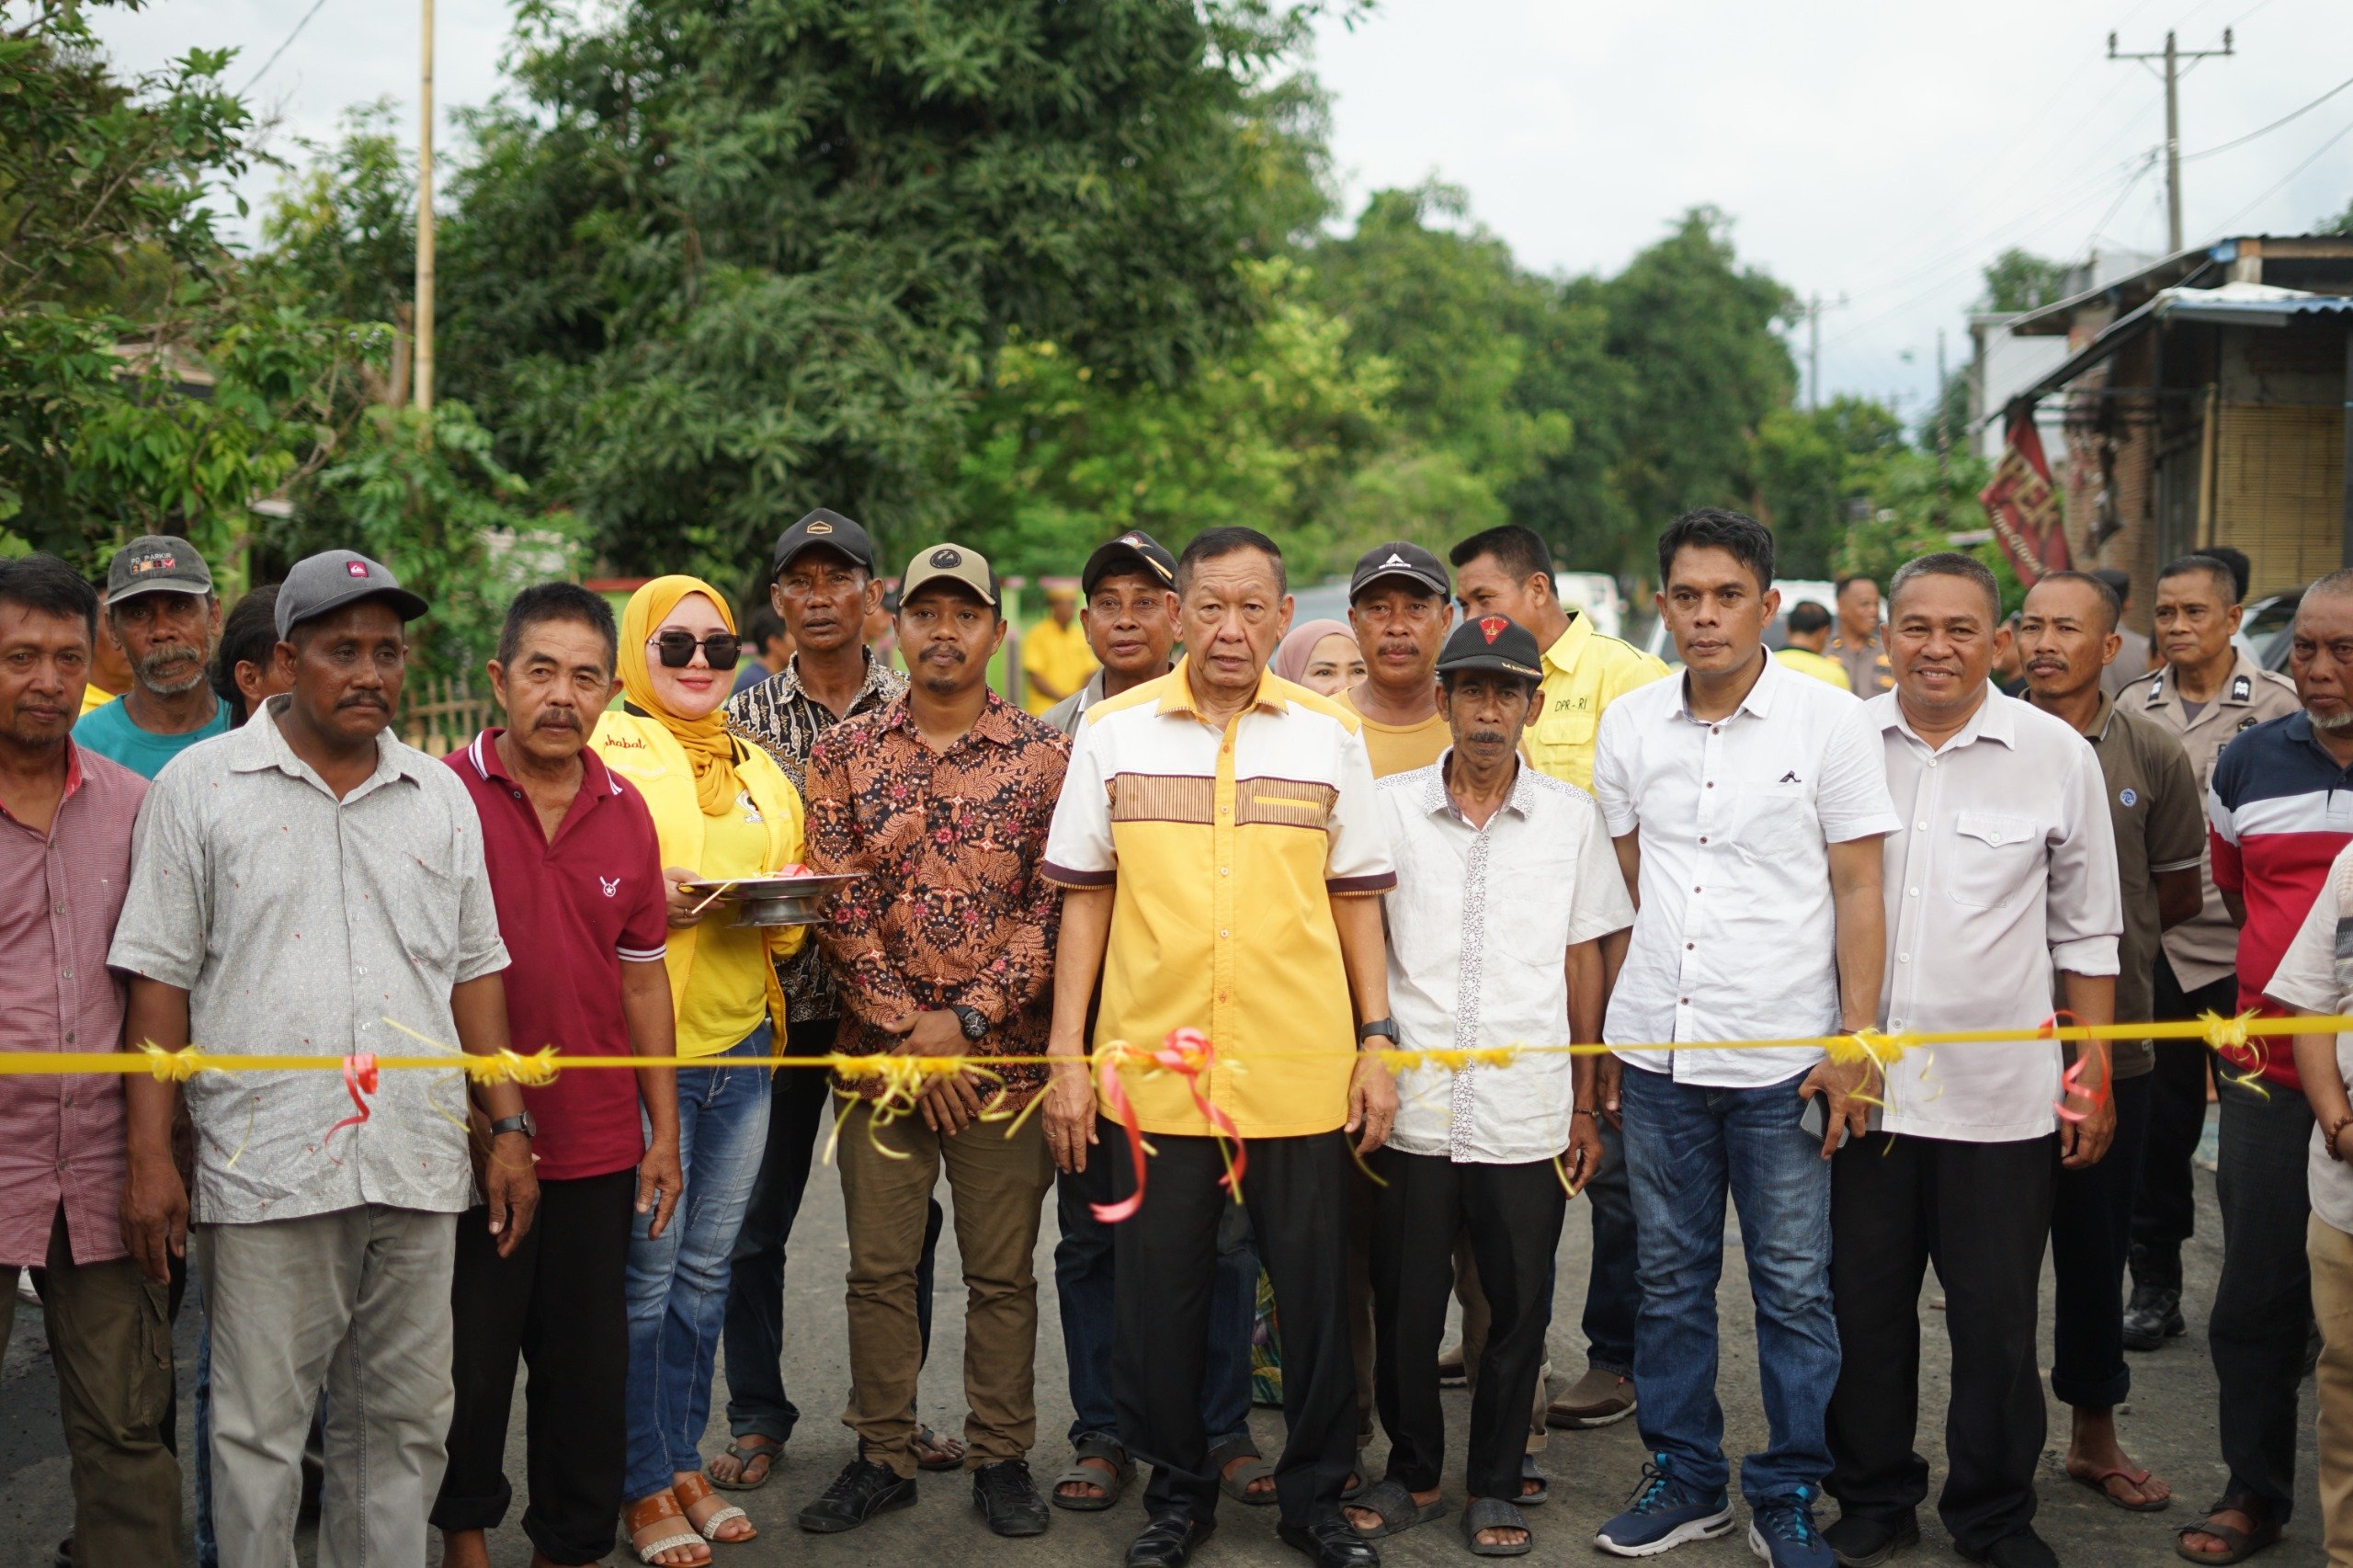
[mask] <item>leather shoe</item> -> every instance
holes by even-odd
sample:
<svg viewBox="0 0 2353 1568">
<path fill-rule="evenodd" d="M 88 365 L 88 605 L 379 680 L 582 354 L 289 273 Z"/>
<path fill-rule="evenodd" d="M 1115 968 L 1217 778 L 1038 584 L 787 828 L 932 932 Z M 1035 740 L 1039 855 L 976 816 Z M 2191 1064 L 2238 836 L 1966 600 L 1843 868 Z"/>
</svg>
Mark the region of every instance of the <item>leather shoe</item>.
<svg viewBox="0 0 2353 1568">
<path fill-rule="evenodd" d="M 1847 1514 L 1821 1531 L 1841 1568 L 1877 1568 L 1887 1562 L 1898 1551 L 1918 1545 L 1920 1538 L 1916 1516 L 1908 1510 L 1892 1518 Z"/>
<path fill-rule="evenodd" d="M 803 1508 L 796 1517 L 800 1528 L 810 1533 L 838 1533 L 858 1527 L 879 1513 L 913 1505 L 916 1499 L 916 1483 L 913 1477 L 902 1479 L 889 1467 L 859 1458 L 851 1460 L 820 1497 Z"/>
<path fill-rule="evenodd" d="M 1960 1554 L 1970 1561 L 1989 1565 L 1993 1568 L 2058 1568 L 2058 1560 L 2052 1550 L 2029 1526 L 2001 1538 L 1981 1552 L 1959 1547 Z"/>
<path fill-rule="evenodd" d="M 2180 1309 L 2180 1293 L 2177 1285 L 2135 1284 L 2122 1318 L 2122 1343 L 2127 1349 L 2145 1353 L 2160 1348 L 2165 1339 L 2186 1334 L 2186 1322 Z"/>
<path fill-rule="evenodd" d="M 1183 1515 L 1170 1515 L 1152 1519 L 1142 1532 L 1131 1543 L 1124 1559 L 1125 1568 L 1185 1568 L 1193 1551 L 1215 1530 L 1215 1521 Z"/>
<path fill-rule="evenodd" d="M 1378 1568 L 1380 1552 L 1342 1515 L 1336 1514 L 1303 1526 L 1284 1523 L 1278 1526 L 1279 1539 L 1308 1556 L 1320 1568 Z"/>
<path fill-rule="evenodd" d="M 1047 1505 L 1036 1488 L 1025 1460 L 1008 1460 L 977 1467 L 972 1472 L 973 1504 L 983 1515 L 989 1528 L 1000 1537 L 1017 1538 L 1044 1534 L 1050 1525 Z"/>
</svg>

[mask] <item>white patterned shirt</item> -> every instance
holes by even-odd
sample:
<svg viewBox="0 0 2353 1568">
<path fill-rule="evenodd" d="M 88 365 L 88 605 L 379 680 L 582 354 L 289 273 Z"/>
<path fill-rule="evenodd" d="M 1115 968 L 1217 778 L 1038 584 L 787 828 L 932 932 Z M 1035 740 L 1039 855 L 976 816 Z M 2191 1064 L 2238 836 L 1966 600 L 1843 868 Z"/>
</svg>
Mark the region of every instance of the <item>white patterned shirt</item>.
<svg viewBox="0 0 2353 1568">
<path fill-rule="evenodd" d="M 1481 827 L 1473 826 L 1452 802 L 1443 779 L 1450 748 L 1435 766 L 1383 778 L 1377 791 L 1398 875 L 1397 888 L 1384 895 L 1389 996 L 1403 1048 L 1454 1050 L 1568 1044 L 1566 950 L 1631 925 L 1635 915 L 1599 811 L 1588 793 L 1522 763 L 1506 803 Z M 1564 1053 L 1523 1055 L 1507 1065 L 1421 1066 L 1399 1076 L 1400 1110 L 1389 1142 L 1403 1152 L 1463 1163 L 1518 1164 L 1552 1159 L 1570 1142 L 1574 1057 Z"/>
</svg>

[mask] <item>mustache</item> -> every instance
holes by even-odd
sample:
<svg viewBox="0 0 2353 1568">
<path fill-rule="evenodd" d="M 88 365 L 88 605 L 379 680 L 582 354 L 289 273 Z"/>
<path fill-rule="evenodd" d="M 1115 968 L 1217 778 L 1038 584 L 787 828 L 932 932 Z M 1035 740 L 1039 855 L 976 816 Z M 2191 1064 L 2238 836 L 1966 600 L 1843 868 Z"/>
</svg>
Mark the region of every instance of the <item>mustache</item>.
<svg viewBox="0 0 2353 1568">
<path fill-rule="evenodd" d="M 1468 744 L 1488 745 L 1509 744 L 1513 738 L 1501 731 L 1484 727 L 1470 729 L 1463 733 L 1462 740 Z"/>
<path fill-rule="evenodd" d="M 543 710 L 534 721 L 532 728 L 536 730 L 551 729 L 575 731 L 582 727 L 577 714 L 571 709 L 551 707 Z"/>
<path fill-rule="evenodd" d="M 182 645 L 168 645 L 149 652 L 135 661 L 134 669 L 142 683 L 164 695 L 175 695 L 191 689 L 205 678 L 205 653 L 200 650 Z"/>
</svg>

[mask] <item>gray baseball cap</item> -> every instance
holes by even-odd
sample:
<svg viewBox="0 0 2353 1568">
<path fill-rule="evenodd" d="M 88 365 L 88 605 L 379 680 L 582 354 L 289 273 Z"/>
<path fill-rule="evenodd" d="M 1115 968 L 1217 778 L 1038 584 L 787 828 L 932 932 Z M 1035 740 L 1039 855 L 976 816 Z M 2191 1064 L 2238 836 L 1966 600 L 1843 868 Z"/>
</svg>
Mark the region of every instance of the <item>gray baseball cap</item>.
<svg viewBox="0 0 2353 1568">
<path fill-rule="evenodd" d="M 402 587 L 390 569 L 353 551 L 336 550 L 314 554 L 294 564 L 280 585 L 275 607 L 275 624 L 279 639 L 284 639 L 295 624 L 323 616 L 361 600 L 380 597 L 405 621 L 425 616 L 430 608 L 421 597 Z"/>
<path fill-rule="evenodd" d="M 112 558 L 107 577 L 107 599 L 111 604 L 155 591 L 210 596 L 215 588 L 208 564 L 187 540 L 165 536 L 142 536 L 119 550 Z"/>
</svg>

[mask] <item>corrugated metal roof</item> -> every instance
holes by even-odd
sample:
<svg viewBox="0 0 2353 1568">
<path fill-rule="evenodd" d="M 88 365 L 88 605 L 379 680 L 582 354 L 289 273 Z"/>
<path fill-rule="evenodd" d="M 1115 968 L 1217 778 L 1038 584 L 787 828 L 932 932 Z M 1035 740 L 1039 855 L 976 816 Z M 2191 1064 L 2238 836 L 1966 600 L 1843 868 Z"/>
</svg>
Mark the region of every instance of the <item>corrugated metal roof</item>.
<svg viewBox="0 0 2353 1568">
<path fill-rule="evenodd" d="M 2335 313 L 2353 311 L 2353 297 L 2319 293 L 2254 282 L 2234 281 L 2211 289 L 2169 288 L 2159 291 L 2151 302 L 2157 314 L 2169 319 L 2245 325 L 2283 326 L 2291 316 L 2311 313 Z"/>
</svg>

